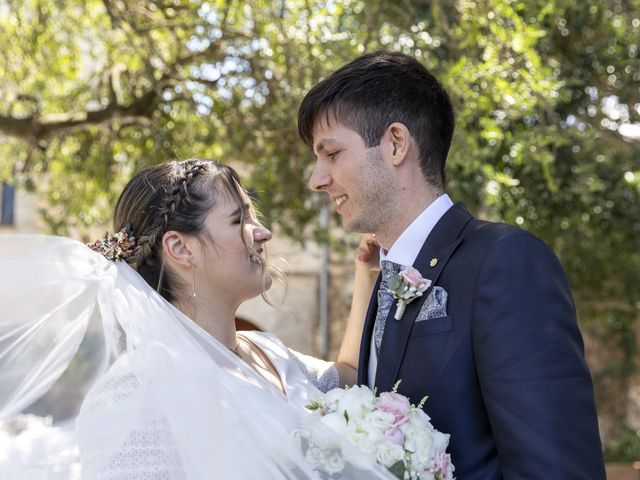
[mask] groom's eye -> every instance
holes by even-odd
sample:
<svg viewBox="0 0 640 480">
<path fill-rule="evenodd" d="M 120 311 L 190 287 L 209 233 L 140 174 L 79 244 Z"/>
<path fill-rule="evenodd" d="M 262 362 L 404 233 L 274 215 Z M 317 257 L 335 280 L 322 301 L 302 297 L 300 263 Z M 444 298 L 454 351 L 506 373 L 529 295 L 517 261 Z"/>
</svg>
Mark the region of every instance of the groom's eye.
<svg viewBox="0 0 640 480">
<path fill-rule="evenodd" d="M 333 160 L 341 151 L 342 150 L 337 150 L 335 151 L 330 153 L 329 152 L 327 156 L 331 159 Z"/>
</svg>

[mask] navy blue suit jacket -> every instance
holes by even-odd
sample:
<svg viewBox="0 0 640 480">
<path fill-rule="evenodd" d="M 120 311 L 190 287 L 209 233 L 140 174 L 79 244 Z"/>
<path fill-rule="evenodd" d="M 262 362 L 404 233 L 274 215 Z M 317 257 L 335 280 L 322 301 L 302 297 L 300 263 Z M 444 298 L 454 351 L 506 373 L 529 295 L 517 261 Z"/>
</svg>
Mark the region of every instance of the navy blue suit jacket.
<svg viewBox="0 0 640 480">
<path fill-rule="evenodd" d="M 423 276 L 448 292 L 447 316 L 413 323 L 428 292 L 408 305 L 401 321 L 394 320 L 395 304 L 389 313 L 381 345 L 375 384 L 379 391 L 387 391 L 401 378 L 399 391 L 416 404 L 427 394 L 425 410 L 438 430 L 451 434 L 449 450 L 459 480 L 529 479 L 598 480 L 605 477 L 591 378 L 584 357 L 584 350 L 571 293 L 564 271 L 552 251 L 538 238 L 516 227 L 473 219 L 462 204 L 456 204 L 442 217 L 426 240 L 414 264 Z M 377 304 L 375 291 L 369 306 L 362 339 L 359 363 L 359 384 L 365 384 L 371 339 Z"/>
</svg>

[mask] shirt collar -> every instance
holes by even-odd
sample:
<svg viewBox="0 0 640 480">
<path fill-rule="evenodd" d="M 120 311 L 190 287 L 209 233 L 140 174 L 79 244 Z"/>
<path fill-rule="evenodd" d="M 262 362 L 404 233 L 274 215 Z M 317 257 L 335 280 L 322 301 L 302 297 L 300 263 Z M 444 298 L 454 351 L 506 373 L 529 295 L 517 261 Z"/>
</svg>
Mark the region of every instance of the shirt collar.
<svg viewBox="0 0 640 480">
<path fill-rule="evenodd" d="M 447 194 L 443 194 L 428 206 L 423 211 L 402 233 L 387 252 L 380 248 L 380 263 L 385 259 L 404 266 L 412 266 L 422 246 L 438 221 L 448 210 L 454 204 Z"/>
</svg>

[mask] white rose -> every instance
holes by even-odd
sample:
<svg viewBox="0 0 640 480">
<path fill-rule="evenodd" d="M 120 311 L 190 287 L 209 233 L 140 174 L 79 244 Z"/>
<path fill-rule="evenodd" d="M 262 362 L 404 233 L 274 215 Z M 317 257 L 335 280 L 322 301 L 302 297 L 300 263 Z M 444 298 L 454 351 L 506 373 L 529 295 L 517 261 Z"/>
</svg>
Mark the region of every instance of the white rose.
<svg viewBox="0 0 640 480">
<path fill-rule="evenodd" d="M 345 434 L 347 427 L 347 423 L 343 413 L 338 412 L 334 412 L 326 415 L 320 418 L 320 422 L 326 426 L 334 432 L 341 436 Z"/>
<path fill-rule="evenodd" d="M 444 452 L 448 446 L 450 437 L 450 435 L 442 433 L 436 430 L 434 430 L 431 435 L 432 435 L 434 448 L 439 451 Z"/>
<path fill-rule="evenodd" d="M 364 419 L 364 421 L 373 425 L 382 430 L 385 430 L 394 425 L 395 420 L 395 416 L 391 413 L 379 410 L 374 410 L 374 411 L 367 413 Z"/>
<path fill-rule="evenodd" d="M 330 418 L 325 421 L 325 420 L 329 415 L 322 417 L 317 417 L 309 419 L 301 431 L 301 436 L 308 439 L 311 445 L 315 445 L 320 449 L 324 450 L 337 447 L 340 442 L 340 435 L 345 433 L 337 434 L 332 428 L 340 428 L 340 423 L 336 419 Z M 327 424 L 335 420 L 336 425 L 332 426 Z M 346 423 L 343 418 L 343 423 Z"/>
<path fill-rule="evenodd" d="M 408 413 L 409 421 L 415 422 L 417 424 L 428 424 L 428 426 L 432 428 L 430 422 L 430 418 L 422 409 L 416 408 L 411 408 Z"/>
<path fill-rule="evenodd" d="M 410 422 L 407 422 L 400 427 L 405 435 L 404 444 L 405 449 L 413 453 L 412 457 L 414 460 L 416 469 L 420 470 L 431 465 L 433 456 L 435 452 L 431 432 L 423 427 Z"/>
<path fill-rule="evenodd" d="M 379 463 L 387 467 L 389 467 L 396 463 L 396 462 L 404 459 L 404 449 L 399 445 L 394 444 L 387 442 L 383 442 L 378 444 L 376 451 L 376 457 Z"/>
<path fill-rule="evenodd" d="M 384 441 L 384 435 L 379 429 L 365 422 L 352 421 L 354 422 L 349 422 L 346 433 L 346 437 L 348 441 L 359 448 L 366 453 L 371 454 L 375 453 L 377 444 Z"/>
<path fill-rule="evenodd" d="M 333 410 L 335 410 L 335 408 L 346 393 L 346 390 L 340 388 L 336 388 L 331 390 L 324 395 L 324 404 Z"/>
<path fill-rule="evenodd" d="M 420 428 L 413 422 L 410 421 L 403 424 L 399 427 L 403 433 L 405 437 L 404 441 L 404 445 L 407 450 L 414 452 L 417 450 L 417 438 L 420 433 Z"/>
<path fill-rule="evenodd" d="M 332 475 L 340 472 L 344 469 L 345 465 L 345 461 L 342 455 L 341 455 L 339 451 L 331 455 L 326 458 L 326 462 L 324 466 L 324 470 L 328 473 Z"/>
<path fill-rule="evenodd" d="M 337 410 L 341 412 L 347 411 L 350 421 L 362 418 L 367 413 L 373 409 L 375 397 L 370 389 L 366 387 L 354 386 L 347 390 L 345 395 L 340 398 Z"/>
<path fill-rule="evenodd" d="M 419 442 L 417 446 L 418 447 L 416 451 L 413 455 L 415 462 L 416 466 L 420 466 L 422 468 L 431 468 L 434 464 L 434 459 L 437 452 L 433 447 L 433 445 L 430 441 L 430 439 L 426 439 L 426 441 Z"/>
<path fill-rule="evenodd" d="M 305 456 L 305 459 L 311 468 L 318 469 L 323 469 L 325 464 L 327 463 L 327 456 L 325 452 L 320 448 L 316 446 L 312 446 L 307 449 Z"/>
</svg>

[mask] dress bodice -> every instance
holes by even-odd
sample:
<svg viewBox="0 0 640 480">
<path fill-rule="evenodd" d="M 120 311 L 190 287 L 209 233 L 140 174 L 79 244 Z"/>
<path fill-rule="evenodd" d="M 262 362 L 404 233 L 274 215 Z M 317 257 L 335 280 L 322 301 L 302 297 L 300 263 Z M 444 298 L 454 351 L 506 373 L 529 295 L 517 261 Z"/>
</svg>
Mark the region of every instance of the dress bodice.
<svg viewBox="0 0 640 480">
<path fill-rule="evenodd" d="M 238 334 L 243 336 L 258 346 L 269 358 L 276 369 L 284 387 L 288 402 L 298 407 L 302 408 L 322 392 L 338 387 L 339 383 L 337 370 L 333 363 L 302 354 L 285 346 L 282 341 L 272 334 L 254 331 L 248 332 L 244 331 Z"/>
</svg>

